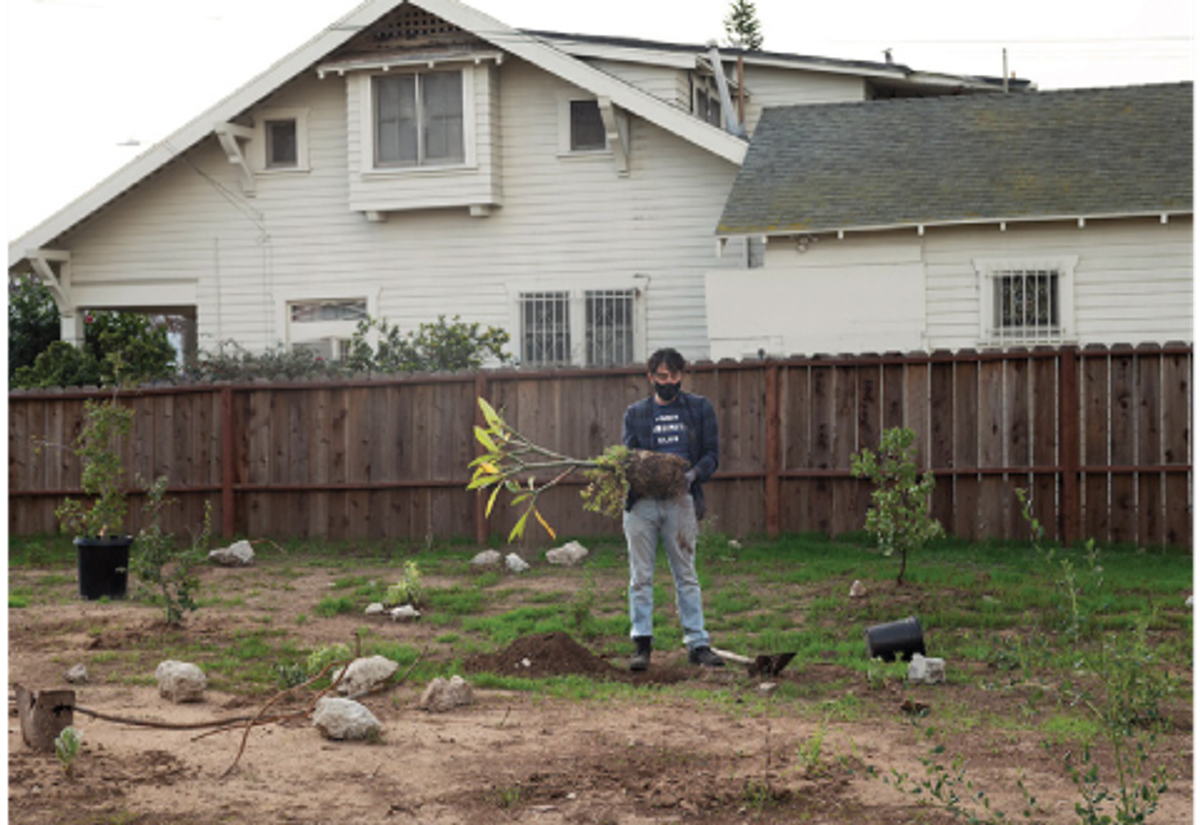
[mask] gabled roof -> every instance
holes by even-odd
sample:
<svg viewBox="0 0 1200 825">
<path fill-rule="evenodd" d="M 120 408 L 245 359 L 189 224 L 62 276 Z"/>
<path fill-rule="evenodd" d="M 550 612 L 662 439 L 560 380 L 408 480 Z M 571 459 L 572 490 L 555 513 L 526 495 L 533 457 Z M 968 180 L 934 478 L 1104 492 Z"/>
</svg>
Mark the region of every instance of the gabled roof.
<svg viewBox="0 0 1200 825">
<path fill-rule="evenodd" d="M 293 78 L 307 70 L 400 4 L 402 0 L 368 0 L 162 141 L 158 143 L 8 246 L 10 269 L 33 252 L 45 246 L 212 134 L 217 125 L 228 122 Z M 746 142 L 710 125 L 621 80 L 596 69 L 533 36 L 524 33 L 455 0 L 407 0 L 414 5 L 600 97 L 610 98 L 613 103 L 737 165 L 744 159 Z"/>
<path fill-rule="evenodd" d="M 747 66 L 769 66 L 834 74 L 848 74 L 874 80 L 885 86 L 908 87 L 923 87 L 941 92 L 954 88 L 973 91 L 1029 90 L 1034 84 L 1025 79 L 955 75 L 920 71 L 898 63 L 843 59 L 756 50 L 746 50 L 722 46 L 719 51 L 724 59 L 731 60 L 742 58 Z M 622 60 L 686 67 L 694 66 L 696 54 L 707 54 L 709 47 L 692 44 L 672 43 L 625 37 L 561 33 L 548 31 L 524 30 L 528 34 L 536 36 L 574 56 Z"/>
<path fill-rule="evenodd" d="M 1191 213 L 1193 209 L 1193 84 L 1181 83 L 999 95 L 972 95 L 769 108 L 763 114 L 716 231 L 719 236 L 865 230 L 946 224 Z"/>
</svg>

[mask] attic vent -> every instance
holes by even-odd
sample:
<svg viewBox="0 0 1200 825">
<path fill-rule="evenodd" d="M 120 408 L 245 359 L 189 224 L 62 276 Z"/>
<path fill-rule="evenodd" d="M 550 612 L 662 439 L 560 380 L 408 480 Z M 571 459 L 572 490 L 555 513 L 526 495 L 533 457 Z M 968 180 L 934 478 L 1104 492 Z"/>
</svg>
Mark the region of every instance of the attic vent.
<svg viewBox="0 0 1200 825">
<path fill-rule="evenodd" d="M 442 42 L 459 39 L 464 33 L 460 28 L 424 10 L 405 5 L 395 10 L 370 30 L 371 39 L 377 47 L 394 46 L 397 40 L 407 43 L 420 42 Z"/>
</svg>

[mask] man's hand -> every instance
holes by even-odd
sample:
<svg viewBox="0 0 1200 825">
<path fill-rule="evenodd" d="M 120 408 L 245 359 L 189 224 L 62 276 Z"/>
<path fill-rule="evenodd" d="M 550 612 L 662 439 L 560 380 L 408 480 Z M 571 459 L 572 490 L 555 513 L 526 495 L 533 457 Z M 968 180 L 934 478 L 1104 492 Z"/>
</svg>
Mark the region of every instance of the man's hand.
<svg viewBox="0 0 1200 825">
<path fill-rule="evenodd" d="M 689 490 L 694 483 L 696 478 L 696 472 L 694 468 L 687 470 L 685 474 L 685 479 L 687 483 Z"/>
</svg>

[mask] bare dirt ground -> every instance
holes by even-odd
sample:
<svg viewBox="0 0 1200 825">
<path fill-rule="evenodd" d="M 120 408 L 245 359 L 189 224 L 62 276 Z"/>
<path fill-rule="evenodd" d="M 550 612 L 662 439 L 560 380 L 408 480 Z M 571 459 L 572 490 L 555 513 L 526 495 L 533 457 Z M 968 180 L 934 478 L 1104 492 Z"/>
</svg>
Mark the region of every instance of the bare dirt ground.
<svg viewBox="0 0 1200 825">
<path fill-rule="evenodd" d="M 963 753 L 968 780 L 985 789 L 993 807 L 1021 822 L 1022 798 L 1015 784 L 1022 775 L 1038 799 L 1033 822 L 1073 823 L 1078 793 L 1061 766 L 1067 745 L 1048 753 L 1037 733 L 994 726 L 963 727 L 947 717 L 968 706 L 982 717 L 1017 713 L 1022 696 L 984 689 L 976 678 L 935 686 L 874 685 L 835 666 L 788 667 L 775 681 L 795 683 L 803 699 L 760 701 L 762 680 L 737 667 L 703 672 L 687 665 L 685 653 L 655 654 L 651 671 L 638 677 L 567 636 L 528 636 L 489 657 L 465 660 L 463 677 L 482 667 L 534 676 L 574 672 L 590 679 L 630 681 L 636 689 L 615 699 L 558 699 L 524 693 L 477 689 L 474 705 L 435 715 L 416 708 L 424 684 L 407 683 L 362 700 L 385 725 L 383 740 L 368 744 L 327 742 L 305 719 L 253 728 L 235 768 L 241 731 L 198 737 L 197 732 L 139 727 L 75 715 L 85 746 L 69 777 L 53 756 L 26 748 L 11 699 L 9 721 L 9 816 L 12 823 L 212 825 L 216 823 L 537 823 L 547 825 L 686 823 L 850 823 L 943 825 L 956 821 L 949 813 L 895 790 L 877 776 L 896 770 L 924 777 L 920 759 L 932 747 L 924 732 L 932 725 L 955 730 L 947 753 Z M 73 599 L 74 581 L 62 583 L 59 603 L 9 611 L 9 681 L 37 690 L 67 687 L 63 674 L 72 663 L 88 663 L 90 683 L 76 686 L 77 705 L 111 715 L 179 724 L 255 713 L 268 699 L 209 691 L 203 703 L 175 705 L 160 697 L 151 679 L 127 679 L 129 643 L 164 633 L 157 610 L 136 602 L 86 603 Z M 364 620 L 359 614 L 297 623 L 283 619 L 311 612 L 338 574 L 317 569 L 290 580 L 286 588 L 263 589 L 247 571 L 204 570 L 205 592 L 219 592 L 230 602 L 192 614 L 182 635 L 219 642 L 268 615 L 302 648 L 348 640 Z M 1192 822 L 1192 709 L 1183 703 L 1171 708 L 1173 726 L 1155 755 L 1170 771 L 1170 786 L 1152 823 Z M 443 631 L 421 622 L 373 626 L 386 639 L 422 648 Z M 857 698 L 864 711 L 855 721 L 825 721 L 819 703 L 838 697 Z M 32 582 L 45 573 L 23 571 L 11 575 Z M 555 587 L 553 576 L 538 578 L 536 587 Z M 927 708 L 927 715 L 913 717 L 913 703 Z M 1102 755 L 1101 774 L 1113 775 Z"/>
</svg>

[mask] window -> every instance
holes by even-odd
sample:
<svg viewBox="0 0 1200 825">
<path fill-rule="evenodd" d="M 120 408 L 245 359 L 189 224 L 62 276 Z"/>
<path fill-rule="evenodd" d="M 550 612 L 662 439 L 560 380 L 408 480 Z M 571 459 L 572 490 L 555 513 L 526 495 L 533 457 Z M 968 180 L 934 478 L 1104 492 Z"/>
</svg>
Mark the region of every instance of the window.
<svg viewBox="0 0 1200 825">
<path fill-rule="evenodd" d="M 465 163 L 463 77 L 461 71 L 443 71 L 373 77 L 372 85 L 374 102 L 374 134 L 375 163 L 376 167 L 402 167 L 452 165 Z"/>
<path fill-rule="evenodd" d="M 520 296 L 521 312 L 521 362 L 528 366 L 549 366 L 570 363 L 571 346 L 569 317 L 570 309 L 569 293 L 565 292 L 530 292 Z"/>
<path fill-rule="evenodd" d="M 608 366 L 629 364 L 635 360 L 634 347 L 634 292 L 630 290 L 588 290 L 585 295 L 586 351 L 587 364 L 594 366 Z"/>
<path fill-rule="evenodd" d="M 358 322 L 369 319 L 366 299 L 295 300 L 287 305 L 288 334 L 292 349 L 308 349 L 323 359 L 330 361 L 342 360 L 348 352 L 350 342 L 357 330 Z"/>
<path fill-rule="evenodd" d="M 1064 342 L 1072 333 L 1071 285 L 1076 258 L 1060 261 L 975 263 L 981 278 L 981 335 L 985 343 L 1019 345 Z"/>
<path fill-rule="evenodd" d="M 696 92 L 695 113 L 698 118 L 710 124 L 718 127 L 722 126 L 722 112 L 719 94 L 706 88 L 698 88 Z"/>
<path fill-rule="evenodd" d="M 257 174 L 286 174 L 309 171 L 307 135 L 308 110 L 304 108 L 265 108 L 254 113 L 254 135 L 251 141 L 250 160 Z"/>
<path fill-rule="evenodd" d="M 570 151 L 590 151 L 605 150 L 607 146 L 606 131 L 597 101 L 593 100 L 571 100 L 570 105 Z"/>
<path fill-rule="evenodd" d="M 285 119 L 283 120 L 267 120 L 264 125 L 264 130 L 266 142 L 266 167 L 271 169 L 286 168 L 296 168 L 299 164 L 299 152 L 297 123 L 295 119 Z"/>
<path fill-rule="evenodd" d="M 290 318 L 293 323 L 317 323 L 335 321 L 343 321 L 356 322 L 367 319 L 367 311 L 366 300 L 340 300 L 297 302 L 290 305 Z"/>
<path fill-rule="evenodd" d="M 644 314 L 635 288 L 613 288 L 588 290 L 520 292 L 517 301 L 517 321 L 520 332 L 520 364 L 529 367 L 544 367 L 574 364 L 603 367 L 632 364 L 642 358 Z"/>
</svg>

